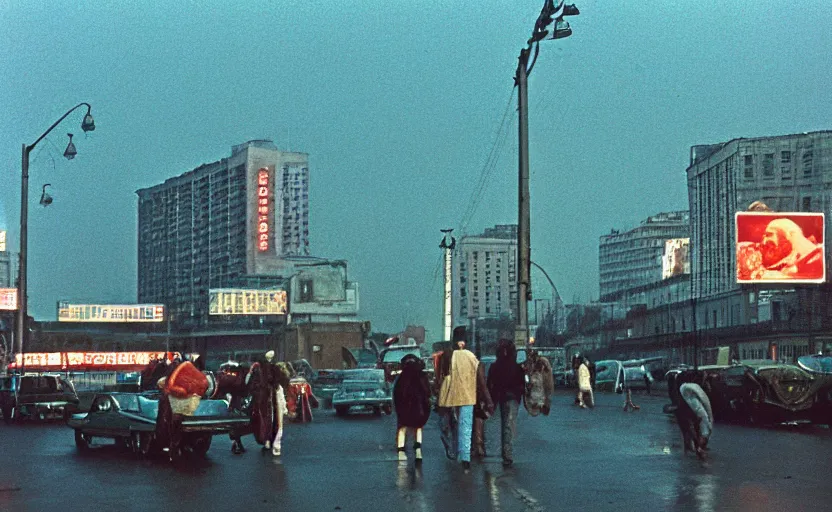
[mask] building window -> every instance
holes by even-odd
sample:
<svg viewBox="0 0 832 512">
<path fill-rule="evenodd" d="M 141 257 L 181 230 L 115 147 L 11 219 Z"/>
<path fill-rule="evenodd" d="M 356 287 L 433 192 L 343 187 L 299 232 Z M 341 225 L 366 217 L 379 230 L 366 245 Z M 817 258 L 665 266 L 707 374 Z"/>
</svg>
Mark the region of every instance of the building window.
<svg viewBox="0 0 832 512">
<path fill-rule="evenodd" d="M 802 202 L 802 211 L 807 212 L 811 211 L 811 197 L 807 196 L 808 197 L 803 197 Z"/>
<path fill-rule="evenodd" d="M 744 177 L 747 179 L 754 179 L 753 155 L 745 155 L 744 160 Z"/>
<path fill-rule="evenodd" d="M 769 179 L 774 179 L 774 153 L 769 153 L 764 155 L 763 162 L 763 172 L 764 178 Z"/>
<path fill-rule="evenodd" d="M 792 179 L 791 170 L 790 166 L 784 165 L 782 166 L 781 167 L 781 179 L 784 180 L 790 180 Z"/>
<path fill-rule="evenodd" d="M 813 150 L 806 150 L 803 154 L 803 160 L 802 158 L 803 168 L 803 172 L 804 176 L 811 176 L 813 171 Z"/>
<path fill-rule="evenodd" d="M 783 164 L 787 164 L 791 163 L 791 151 L 781 151 L 781 163 Z"/>
</svg>

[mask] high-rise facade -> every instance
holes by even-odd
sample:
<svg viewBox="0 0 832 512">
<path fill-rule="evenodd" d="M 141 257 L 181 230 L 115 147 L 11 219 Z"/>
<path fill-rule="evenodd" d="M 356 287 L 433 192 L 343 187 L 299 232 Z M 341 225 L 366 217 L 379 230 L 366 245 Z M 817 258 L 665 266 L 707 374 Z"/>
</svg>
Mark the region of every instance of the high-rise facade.
<svg viewBox="0 0 832 512">
<path fill-rule="evenodd" d="M 515 316 L 517 307 L 516 259 L 517 253 L 517 225 L 499 225 L 485 230 L 481 235 L 461 237 L 458 242 L 454 262 L 454 324 L 468 325 L 470 319 L 497 318 L 504 315 Z"/>
<path fill-rule="evenodd" d="M 0 288 L 11 288 L 16 287 L 17 274 L 19 263 L 18 253 L 14 252 L 8 251 L 7 234 L 6 230 L 0 230 Z"/>
<path fill-rule="evenodd" d="M 794 291 L 794 287 L 768 287 L 741 285 L 737 283 L 735 212 L 747 211 L 752 203 L 760 201 L 775 212 L 826 212 L 826 233 L 830 232 L 829 210 L 832 205 L 832 131 L 815 132 L 756 138 L 741 138 L 717 144 L 692 146 L 687 176 L 691 217 L 692 277 L 692 295 L 696 301 L 698 326 L 713 328 L 737 326 L 763 321 L 766 316 L 776 317 L 775 312 L 763 312 L 763 306 L 769 302 L 769 297 L 762 299 L 760 294 L 784 296 Z M 800 287 L 799 293 L 820 288 L 816 285 Z M 827 250 L 827 269 L 830 262 Z"/>
<path fill-rule="evenodd" d="M 143 303 L 165 303 L 176 321 L 183 323 L 204 323 L 207 319 L 208 289 L 240 286 L 256 275 L 260 283 L 271 276 L 287 276 L 284 257 L 309 256 L 309 170 L 307 153 L 282 152 L 269 140 L 257 140 L 234 146 L 230 157 L 204 165 L 152 187 L 138 190 L 138 302 Z"/>
<path fill-rule="evenodd" d="M 618 300 L 618 296 L 627 291 L 662 280 L 663 266 L 662 259 L 668 240 L 690 238 L 689 215 L 687 211 L 663 212 L 647 218 L 636 228 L 623 232 L 614 229 L 609 235 L 600 236 L 599 253 L 599 272 L 600 298 L 601 302 Z"/>
</svg>

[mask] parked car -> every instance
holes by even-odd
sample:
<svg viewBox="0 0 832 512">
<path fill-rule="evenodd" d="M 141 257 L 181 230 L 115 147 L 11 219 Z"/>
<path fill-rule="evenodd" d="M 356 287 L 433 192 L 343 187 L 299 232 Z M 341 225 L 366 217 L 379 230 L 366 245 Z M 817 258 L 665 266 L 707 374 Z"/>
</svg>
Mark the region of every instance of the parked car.
<svg viewBox="0 0 832 512">
<path fill-rule="evenodd" d="M 647 368 L 643 360 L 629 360 L 621 363 L 624 371 L 624 387 L 633 390 L 649 389 L 654 381 L 654 377 Z"/>
<path fill-rule="evenodd" d="M 78 411 L 79 399 L 75 389 L 71 382 L 56 375 L 40 374 L 38 375 L 13 375 L 0 377 L 0 408 L 7 423 L 26 418 L 48 419 L 61 418 Z"/>
<path fill-rule="evenodd" d="M 596 376 L 595 391 L 619 392 L 623 389 L 625 372 L 621 362 L 616 360 L 603 360 L 595 363 L 596 369 Z"/>
<path fill-rule="evenodd" d="M 386 381 L 384 369 L 368 369 L 366 370 L 353 370 L 360 373 L 352 373 L 347 379 L 343 380 L 339 388 L 333 395 L 333 405 L 338 416 L 344 416 L 354 409 L 371 410 L 375 415 L 379 416 L 384 412 L 388 414 L 392 413 L 392 390 L 390 384 Z"/>
<path fill-rule="evenodd" d="M 826 355 L 815 354 L 813 355 L 807 355 L 798 358 L 798 366 L 807 371 L 813 374 L 828 376 L 832 376 L 832 356 Z"/>
<path fill-rule="evenodd" d="M 732 420 L 756 424 L 775 424 L 791 422 L 809 422 L 827 424 L 832 423 L 832 379 L 826 376 L 813 374 L 797 366 L 768 360 L 753 360 L 726 366 L 701 367 L 697 370 L 686 369 L 676 372 L 675 378 L 668 376 L 669 394 L 673 403 L 678 403 L 678 387 L 680 382 L 696 382 L 703 386 L 711 401 L 716 420 Z"/>
<path fill-rule="evenodd" d="M 131 449 L 138 454 L 148 454 L 161 449 L 155 441 L 155 430 L 159 404 L 158 395 L 131 393 L 102 393 L 94 398 L 89 413 L 72 414 L 67 421 L 67 425 L 75 431 L 75 444 L 80 451 L 90 449 L 94 438 L 109 438 Z M 243 428 L 250 424 L 250 418 L 240 413 L 229 411 L 226 400 L 209 400 L 203 399 L 192 416 L 183 416 L 181 427 L 183 448 L 197 455 L 204 455 L 209 449 L 214 435 L 228 433 L 236 428 Z"/>
<path fill-rule="evenodd" d="M 326 369 L 318 370 L 314 378 L 310 383 L 312 385 L 315 396 L 324 401 L 331 407 L 333 397 L 340 387 L 344 380 L 353 379 L 361 379 L 363 375 L 366 375 L 368 370 L 375 370 L 375 368 L 356 368 L 354 369 Z"/>
</svg>

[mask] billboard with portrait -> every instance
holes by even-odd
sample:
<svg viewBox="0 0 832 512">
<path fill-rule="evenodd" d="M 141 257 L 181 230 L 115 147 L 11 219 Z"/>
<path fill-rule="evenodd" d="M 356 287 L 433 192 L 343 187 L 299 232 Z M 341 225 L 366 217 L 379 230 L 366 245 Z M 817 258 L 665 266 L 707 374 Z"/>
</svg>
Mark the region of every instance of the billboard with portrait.
<svg viewBox="0 0 832 512">
<path fill-rule="evenodd" d="M 664 250 L 662 257 L 662 280 L 679 275 L 687 274 L 691 273 L 689 256 L 690 238 L 666 239 Z"/>
<path fill-rule="evenodd" d="M 738 212 L 735 217 L 736 233 L 737 283 L 820 283 L 825 281 L 825 226 L 823 213 L 808 213 Z"/>
</svg>

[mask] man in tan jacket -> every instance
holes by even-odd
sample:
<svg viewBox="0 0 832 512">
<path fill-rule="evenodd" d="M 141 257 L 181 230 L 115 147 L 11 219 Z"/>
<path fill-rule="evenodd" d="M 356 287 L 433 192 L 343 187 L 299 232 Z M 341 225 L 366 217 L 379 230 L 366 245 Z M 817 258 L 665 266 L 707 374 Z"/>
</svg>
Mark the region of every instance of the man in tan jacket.
<svg viewBox="0 0 832 512">
<path fill-rule="evenodd" d="M 438 392 L 437 406 L 439 411 L 441 437 L 446 449 L 447 456 L 452 459 L 459 458 L 465 470 L 470 469 L 471 443 L 473 424 L 473 412 L 477 399 L 477 374 L 479 362 L 475 355 L 465 348 L 466 327 L 456 327 L 453 333 L 454 350 L 445 352 L 440 358 L 440 367 L 439 378 L 436 384 Z"/>
</svg>

